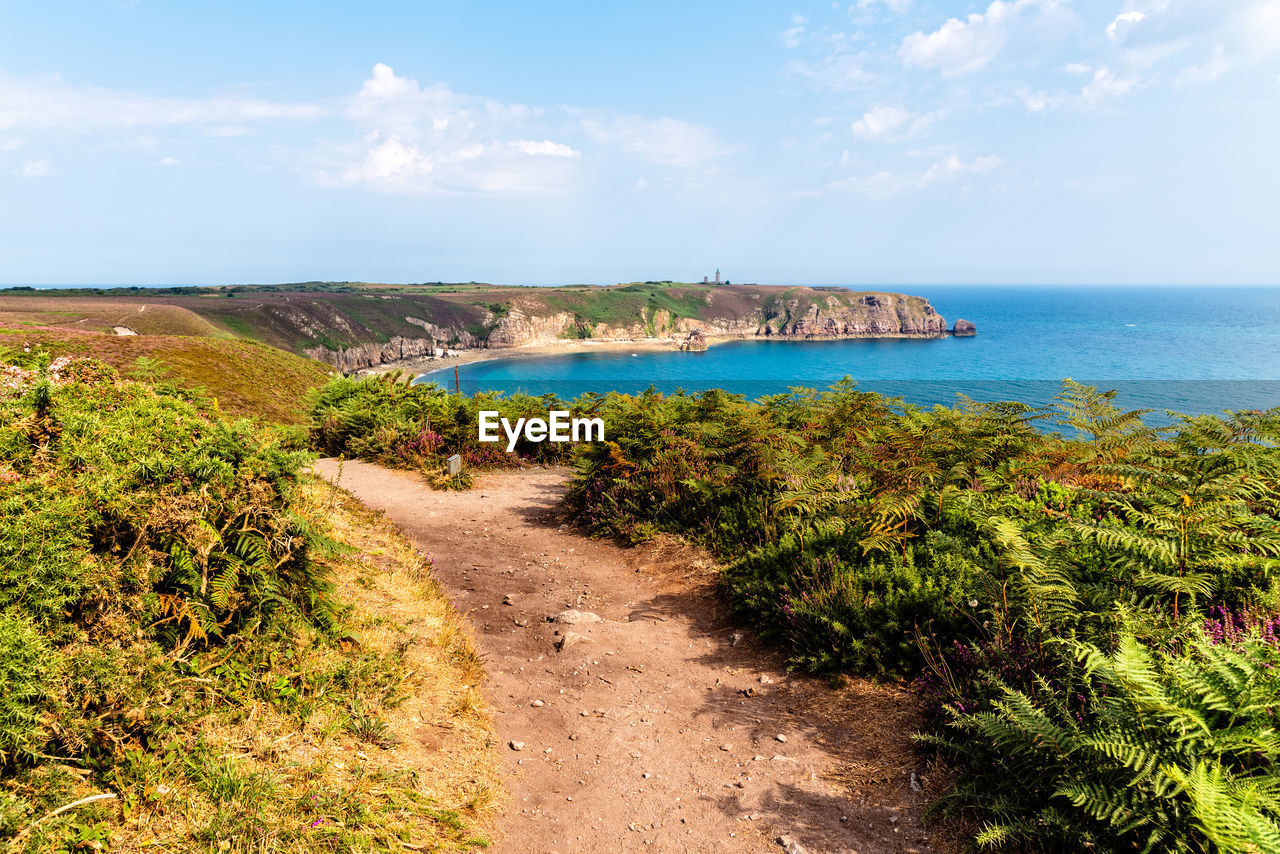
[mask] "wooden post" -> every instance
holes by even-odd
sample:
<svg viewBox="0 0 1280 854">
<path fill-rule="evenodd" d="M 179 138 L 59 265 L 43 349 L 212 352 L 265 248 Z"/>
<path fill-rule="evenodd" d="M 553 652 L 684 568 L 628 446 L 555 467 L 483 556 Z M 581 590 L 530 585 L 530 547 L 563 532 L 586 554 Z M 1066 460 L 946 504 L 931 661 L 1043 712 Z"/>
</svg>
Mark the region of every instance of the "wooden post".
<svg viewBox="0 0 1280 854">
<path fill-rule="evenodd" d="M 457 366 L 455 366 L 455 392 L 460 394 L 460 385 L 459 370 Z"/>
</svg>

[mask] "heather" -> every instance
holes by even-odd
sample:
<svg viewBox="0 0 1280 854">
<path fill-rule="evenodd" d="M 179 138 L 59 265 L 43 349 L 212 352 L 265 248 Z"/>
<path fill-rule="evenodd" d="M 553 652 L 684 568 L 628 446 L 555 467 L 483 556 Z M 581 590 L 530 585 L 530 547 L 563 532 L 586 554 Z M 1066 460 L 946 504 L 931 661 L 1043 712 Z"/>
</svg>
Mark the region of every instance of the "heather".
<svg viewBox="0 0 1280 854">
<path fill-rule="evenodd" d="M 1171 428 L 1150 428 L 1139 413 L 1119 411 L 1110 393 L 1067 382 L 1053 407 L 967 401 L 927 410 L 864 392 L 848 381 L 822 392 L 803 390 L 751 402 L 727 393 L 611 395 L 592 404 L 606 423 L 607 442 L 580 447 L 570 501 L 580 520 L 601 532 L 638 541 L 666 531 L 701 542 L 722 558 L 724 593 L 745 618 L 785 648 L 796 668 L 822 673 L 853 672 L 912 681 L 921 706 L 921 745 L 959 774 L 936 809 L 966 816 L 975 828 L 975 845 L 996 850 L 1280 851 L 1280 745 L 1275 716 L 1280 703 L 1276 642 L 1280 410 L 1188 417 L 1170 414 Z"/>
</svg>

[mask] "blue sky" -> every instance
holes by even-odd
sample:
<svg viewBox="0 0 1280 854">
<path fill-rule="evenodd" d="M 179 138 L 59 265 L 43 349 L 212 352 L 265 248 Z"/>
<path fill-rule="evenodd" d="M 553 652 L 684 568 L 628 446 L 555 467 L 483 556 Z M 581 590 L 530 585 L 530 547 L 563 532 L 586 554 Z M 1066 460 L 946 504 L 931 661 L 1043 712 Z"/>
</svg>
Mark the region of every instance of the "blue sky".
<svg viewBox="0 0 1280 854">
<path fill-rule="evenodd" d="M 0 282 L 264 282 L 309 280 L 584 282 L 698 278 L 719 266 L 734 281 L 876 284 L 951 283 L 1280 283 L 1280 0 L 854 0 L 848 3 L 684 2 L 544 3 L 0 1 Z"/>
</svg>

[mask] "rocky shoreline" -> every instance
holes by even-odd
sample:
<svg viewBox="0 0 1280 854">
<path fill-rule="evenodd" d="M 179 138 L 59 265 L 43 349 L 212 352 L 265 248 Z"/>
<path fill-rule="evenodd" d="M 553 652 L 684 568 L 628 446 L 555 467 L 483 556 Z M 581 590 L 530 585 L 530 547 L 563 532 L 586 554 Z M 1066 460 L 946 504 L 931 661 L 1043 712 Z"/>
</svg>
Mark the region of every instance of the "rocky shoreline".
<svg viewBox="0 0 1280 854">
<path fill-rule="evenodd" d="M 697 312 L 688 306 L 663 307 L 655 300 L 639 306 L 623 320 L 591 321 L 578 311 L 556 310 L 544 300 L 520 294 L 506 302 L 483 305 L 484 316 L 469 325 L 430 322 L 415 315 L 405 315 L 405 324 L 423 330 L 424 336 L 390 336 L 379 341 L 357 342 L 336 350 L 324 345 L 303 348 L 304 354 L 345 372 L 393 370 L 408 365 L 456 363 L 515 355 L 537 355 L 611 346 L 630 347 L 644 346 L 698 353 L 715 343 L 733 340 L 833 340 L 891 338 L 934 338 L 948 335 L 965 336 L 976 334 L 975 325 L 961 318 L 951 327 L 925 298 L 883 292 L 837 293 L 798 288 L 780 293 L 741 287 L 733 292 L 707 292 Z"/>
<path fill-rule="evenodd" d="M 482 347 L 452 350 L 446 355 L 401 358 L 344 370 L 350 373 L 383 374 L 399 371 L 417 374 L 428 373 L 480 362 L 593 352 L 666 351 L 701 352 L 719 344 L 748 340 L 763 340 L 795 342 L 883 339 L 908 339 L 976 336 L 976 326 L 966 321 L 957 321 L 956 328 L 927 335 L 900 333 L 885 333 L 846 335 L 770 336 L 738 334 L 708 336 L 695 332 L 684 338 L 597 339 L 569 340 L 502 347 Z"/>
</svg>

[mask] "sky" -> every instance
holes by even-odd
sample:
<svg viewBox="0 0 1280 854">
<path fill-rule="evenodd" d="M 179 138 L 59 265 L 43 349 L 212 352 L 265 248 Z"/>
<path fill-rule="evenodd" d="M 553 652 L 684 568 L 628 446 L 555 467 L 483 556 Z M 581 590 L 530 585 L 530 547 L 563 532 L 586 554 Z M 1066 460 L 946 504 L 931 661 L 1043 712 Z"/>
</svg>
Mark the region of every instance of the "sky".
<svg viewBox="0 0 1280 854">
<path fill-rule="evenodd" d="M 698 280 L 718 269 L 735 282 L 876 284 L 1013 283 L 1280 284 L 1280 0 L 853 0 L 849 2 L 390 2 L 222 2 L 135 0 L 0 2 L 0 283 L 227 283 L 329 280 L 545 283 Z"/>
</svg>

